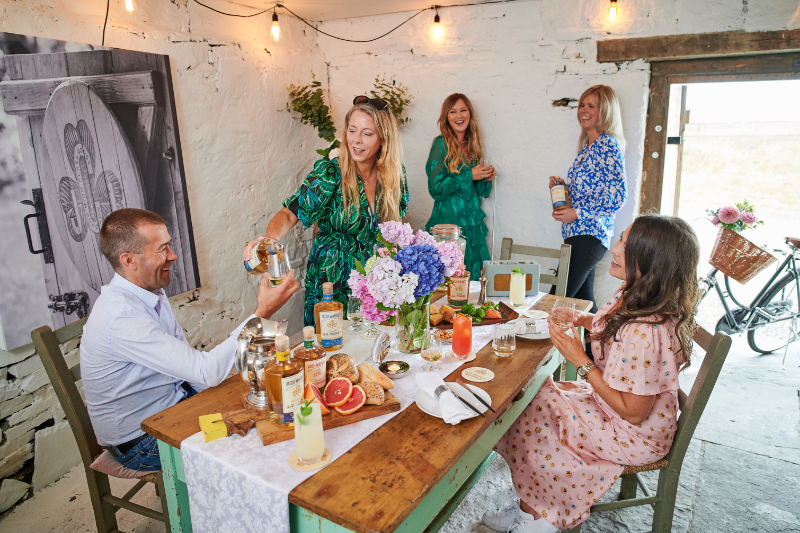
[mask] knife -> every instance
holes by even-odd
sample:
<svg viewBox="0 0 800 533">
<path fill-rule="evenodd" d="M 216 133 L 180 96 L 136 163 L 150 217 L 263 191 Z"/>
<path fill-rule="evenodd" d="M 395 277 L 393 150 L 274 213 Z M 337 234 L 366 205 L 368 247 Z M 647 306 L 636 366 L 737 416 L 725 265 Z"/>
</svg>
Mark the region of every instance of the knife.
<svg viewBox="0 0 800 533">
<path fill-rule="evenodd" d="M 457 377 L 456 382 L 469 392 L 472 396 L 489 409 L 493 414 L 497 412 L 486 402 L 476 394 L 474 394 L 463 380 L 459 377 Z"/>
<path fill-rule="evenodd" d="M 455 396 L 459 400 L 477 414 L 484 418 L 486 416 L 478 410 L 478 409 L 454 392 L 450 387 L 445 384 L 445 388 Z"/>
</svg>

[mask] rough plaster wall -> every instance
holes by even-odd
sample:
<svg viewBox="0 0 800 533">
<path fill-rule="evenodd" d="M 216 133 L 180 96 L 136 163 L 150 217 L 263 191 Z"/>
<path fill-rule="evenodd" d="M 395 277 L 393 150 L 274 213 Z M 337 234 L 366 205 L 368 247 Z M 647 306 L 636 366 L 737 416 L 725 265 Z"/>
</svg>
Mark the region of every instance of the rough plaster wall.
<svg viewBox="0 0 800 533">
<path fill-rule="evenodd" d="M 614 25 L 607 21 L 608 2 L 583 0 L 537 1 L 444 9 L 439 12 L 446 36 L 438 43 L 431 36 L 433 13 L 423 13 L 386 38 L 367 44 L 344 43 L 320 35 L 318 44 L 325 50 L 335 119 L 339 128 L 352 97 L 370 88 L 375 75 L 384 73 L 409 87 L 415 97 L 408 111 L 411 121 L 401 129 L 411 198 L 408 219 L 414 227 L 424 226 L 434 204 L 428 193 L 424 167 L 432 139 L 439 133 L 436 123 L 444 97 L 453 92 L 463 92 L 471 98 L 484 134 L 485 149 L 499 172 L 495 257 L 499 256 L 501 237 L 512 237 L 517 243 L 556 247 L 562 242 L 559 225 L 551 218 L 546 180 L 549 175 L 565 176 L 574 158 L 580 130 L 574 108 L 552 106 L 554 100 L 577 97 L 594 83 L 611 85 L 621 98 L 624 129 L 628 144 L 626 154 L 629 200 L 617 217 L 616 232 L 621 232 L 632 220 L 638 208 L 650 67 L 641 61 L 618 65 L 596 62 L 596 40 L 624 36 L 642 36 L 738 30 L 749 31 L 773 30 L 800 26 L 797 3 L 787 0 L 759 3 L 728 0 L 710 1 L 620 1 L 619 19 Z M 320 28 L 337 36 L 360 39 L 380 34 L 408 18 L 410 12 L 383 16 L 325 22 Z M 609 253 L 597 268 L 596 297 L 599 303 L 611 296 L 619 282 L 608 277 Z M 493 195 L 483 203 L 488 228 L 492 228 Z"/>
<path fill-rule="evenodd" d="M 268 36 L 270 17 L 238 18 L 224 17 L 185 0 L 138 0 L 138 10 L 131 16 L 126 15 L 119 0 L 112 0 L 105 42 L 106 46 L 169 55 L 171 65 L 179 128 L 202 289 L 172 298 L 173 308 L 191 343 L 203 349 L 217 344 L 256 307 L 257 277 L 246 275 L 240 255 L 245 241 L 264 231 L 267 222 L 310 169 L 316 156 L 313 150 L 323 145 L 311 128 L 291 119 L 288 113 L 279 111 L 285 107 L 288 84 L 308 79 L 311 71 L 325 73 L 324 59 L 313 34 L 308 34 L 301 22 L 285 16 L 281 20 L 283 35 L 277 44 Z M 0 31 L 99 45 L 106 3 L 102 0 L 76 2 L 60 0 L 0 0 Z M 287 240 L 294 266 L 305 269 L 310 233 L 297 227 Z M 302 328 L 302 290 L 280 314 L 291 319 L 291 330 Z"/>
</svg>

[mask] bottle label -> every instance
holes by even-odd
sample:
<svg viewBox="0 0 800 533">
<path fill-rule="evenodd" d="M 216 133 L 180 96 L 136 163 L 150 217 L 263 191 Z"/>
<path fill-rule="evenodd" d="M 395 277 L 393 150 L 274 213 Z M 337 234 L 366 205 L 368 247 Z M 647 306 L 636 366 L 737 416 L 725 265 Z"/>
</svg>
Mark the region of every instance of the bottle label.
<svg viewBox="0 0 800 533">
<path fill-rule="evenodd" d="M 289 358 L 289 353 L 288 351 L 286 352 L 276 352 L 276 359 L 279 361 L 284 362 L 288 360 Z"/>
<path fill-rule="evenodd" d="M 311 339 L 304 339 L 304 348 L 308 350 L 313 349 L 314 347 L 314 340 L 313 338 Z"/>
<path fill-rule="evenodd" d="M 325 387 L 326 381 L 326 358 L 322 356 L 322 358 L 305 362 L 305 384 L 312 383 L 321 391 Z"/>
<path fill-rule="evenodd" d="M 449 279 L 451 283 L 449 287 L 449 303 L 455 305 L 464 305 L 468 302 L 469 288 L 469 277 L 453 277 Z"/>
<path fill-rule="evenodd" d="M 565 185 L 561 184 L 557 184 L 550 189 L 553 208 L 567 205 L 566 196 L 566 189 Z"/>
<path fill-rule="evenodd" d="M 304 373 L 301 371 L 294 375 L 281 378 L 281 382 L 283 403 L 283 421 L 286 423 L 294 422 L 294 411 L 301 403 L 303 395 Z"/>
<path fill-rule="evenodd" d="M 251 252 L 251 259 L 245 262 L 245 266 L 249 272 L 251 271 L 260 265 L 261 261 L 258 255 L 257 250 L 258 246 L 254 246 Z"/>
<path fill-rule="evenodd" d="M 342 320 L 342 310 L 324 311 L 319 312 L 320 322 L 321 346 L 327 348 L 341 345 L 343 341 Z"/>
</svg>

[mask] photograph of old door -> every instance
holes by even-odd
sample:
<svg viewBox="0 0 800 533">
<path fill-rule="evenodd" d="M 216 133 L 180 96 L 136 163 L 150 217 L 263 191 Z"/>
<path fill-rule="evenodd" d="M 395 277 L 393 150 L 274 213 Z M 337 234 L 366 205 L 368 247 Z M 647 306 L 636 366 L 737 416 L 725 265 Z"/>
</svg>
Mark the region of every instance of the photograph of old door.
<svg viewBox="0 0 800 533">
<path fill-rule="evenodd" d="M 19 153 L 16 160 L 24 169 L 24 186 L 17 184 L 15 199 L 0 194 L 0 210 L 8 203 L 25 214 L 2 226 L 0 245 L 6 252 L 23 243 L 23 253 L 37 256 L 40 265 L 23 273 L 9 267 L 5 272 L 16 272 L 12 279 L 0 280 L 0 289 L 11 284 L 22 296 L 10 299 L 11 287 L 0 301 L 0 348 L 8 350 L 30 342 L 31 320 L 41 325 L 43 304 L 50 320 L 55 328 L 87 316 L 103 285 L 109 282 L 115 273 L 98 248 L 98 232 L 108 213 L 125 206 L 153 210 L 165 219 L 178 257 L 166 295 L 170 296 L 198 288 L 199 282 L 176 118 L 168 56 L 113 49 L 93 49 L 89 46 L 0 33 L 4 73 L 0 85 L 3 106 L 0 118 L 6 129 L 16 128 Z M 45 291 L 41 297 L 27 297 L 30 291 Z M 43 47 L 65 51 L 41 54 Z M 13 171 L 11 176 L 0 176 L 0 180 L 13 181 Z M 0 173 L 10 167 L 0 163 Z"/>
</svg>

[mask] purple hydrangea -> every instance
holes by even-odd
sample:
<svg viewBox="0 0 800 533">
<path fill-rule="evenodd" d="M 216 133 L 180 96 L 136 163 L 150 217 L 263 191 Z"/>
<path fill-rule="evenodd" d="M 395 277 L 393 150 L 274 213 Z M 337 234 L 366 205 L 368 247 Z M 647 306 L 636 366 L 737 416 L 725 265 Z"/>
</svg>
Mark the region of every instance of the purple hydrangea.
<svg viewBox="0 0 800 533">
<path fill-rule="evenodd" d="M 444 280 L 444 267 L 436 247 L 432 245 L 420 245 L 409 246 L 403 249 L 395 256 L 395 260 L 400 263 L 404 274 L 415 274 L 419 277 L 414 293 L 415 298 L 430 295 Z"/>
<path fill-rule="evenodd" d="M 405 247 L 411 245 L 414 239 L 413 231 L 410 224 L 397 221 L 390 221 L 379 224 L 381 235 L 385 241 L 393 243 L 399 247 Z"/>
<path fill-rule="evenodd" d="M 437 246 L 437 243 L 433 236 L 427 232 L 423 230 L 418 230 L 415 236 L 413 244 L 425 244 L 435 246 Z"/>
<path fill-rule="evenodd" d="M 463 262 L 464 259 L 463 254 L 457 243 L 452 241 L 448 241 L 438 243 L 437 246 L 439 256 L 444 267 L 443 275 L 446 277 L 452 276 Z"/>
</svg>

